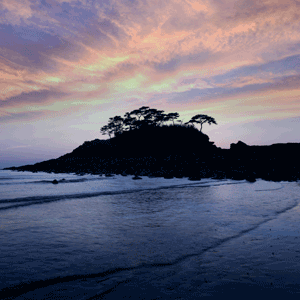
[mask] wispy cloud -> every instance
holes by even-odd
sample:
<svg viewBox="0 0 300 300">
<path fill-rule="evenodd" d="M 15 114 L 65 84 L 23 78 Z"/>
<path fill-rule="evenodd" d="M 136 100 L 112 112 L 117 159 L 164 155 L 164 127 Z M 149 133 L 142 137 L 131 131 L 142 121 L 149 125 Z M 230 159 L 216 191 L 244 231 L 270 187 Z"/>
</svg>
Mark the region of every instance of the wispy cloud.
<svg viewBox="0 0 300 300">
<path fill-rule="evenodd" d="M 30 121 L 39 119 L 46 116 L 45 112 L 39 111 L 26 111 L 28 112 L 14 113 L 7 113 L 0 115 L 0 123 L 16 122 L 23 121 Z"/>
<path fill-rule="evenodd" d="M 76 0 L 2 0 L 0 6 L 0 105 L 5 117 L 11 121 L 28 117 L 32 120 L 40 117 L 37 111 L 45 111 L 45 105 L 58 107 L 57 102 L 62 103 L 61 107 L 74 114 L 81 110 L 92 113 L 94 108 L 108 102 L 113 110 L 122 112 L 137 104 L 155 104 L 163 108 L 181 111 L 189 114 L 208 109 L 224 120 L 230 117 L 229 109 L 220 114 L 220 107 L 234 105 L 235 113 L 244 116 L 247 109 L 243 103 L 255 107 L 253 114 L 268 115 L 275 92 L 283 96 L 279 110 L 291 117 L 300 112 L 298 87 L 300 67 L 300 25 L 299 2 L 290 0 L 269 1 L 235 0 L 226 1 L 214 0 L 152 0 L 110 0 L 98 1 Z M 35 107 L 35 113 L 31 115 L 28 109 L 31 105 Z M 11 116 L 13 108 L 18 114 Z"/>
<path fill-rule="evenodd" d="M 64 97 L 65 93 L 51 89 L 53 90 L 44 90 L 32 91 L 27 93 L 23 92 L 20 94 L 16 96 L 11 97 L 7 99 L 0 101 L 0 107 L 12 107 L 27 104 L 42 104 L 48 101 L 52 101 L 57 100 Z"/>
</svg>

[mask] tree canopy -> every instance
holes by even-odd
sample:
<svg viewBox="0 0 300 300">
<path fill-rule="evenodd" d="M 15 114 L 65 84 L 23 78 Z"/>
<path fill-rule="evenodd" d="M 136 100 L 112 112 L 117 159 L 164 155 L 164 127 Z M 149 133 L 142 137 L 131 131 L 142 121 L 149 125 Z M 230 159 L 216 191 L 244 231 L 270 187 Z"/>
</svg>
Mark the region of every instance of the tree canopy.
<svg viewBox="0 0 300 300">
<path fill-rule="evenodd" d="M 202 127 L 204 123 L 208 123 L 209 125 L 213 124 L 217 125 L 217 124 L 214 118 L 207 115 L 200 114 L 193 116 L 189 122 L 187 123 L 195 124 L 193 123 L 200 124 L 200 132 L 202 132 Z"/>
<path fill-rule="evenodd" d="M 130 131 L 143 128 L 144 127 L 151 127 L 149 126 L 157 127 L 166 126 L 167 122 L 172 122 L 172 126 L 179 126 L 183 127 L 190 126 L 194 126 L 195 123 L 201 125 L 200 132 L 202 132 L 202 126 L 204 123 L 213 124 L 217 124 L 214 118 L 209 116 L 200 114 L 196 115 L 190 119 L 190 121 L 183 124 L 181 120 L 177 120 L 179 118 L 179 114 L 176 112 L 166 114 L 163 110 L 152 109 L 147 106 L 143 106 L 138 109 L 136 109 L 130 112 L 125 112 L 124 117 L 116 116 L 109 119 L 108 124 L 100 128 L 100 132 L 105 135 L 108 134 L 110 138 L 113 133 L 115 137 L 120 134 L 121 134 L 125 131 Z M 174 123 L 175 120 L 181 124 L 179 125 Z"/>
</svg>

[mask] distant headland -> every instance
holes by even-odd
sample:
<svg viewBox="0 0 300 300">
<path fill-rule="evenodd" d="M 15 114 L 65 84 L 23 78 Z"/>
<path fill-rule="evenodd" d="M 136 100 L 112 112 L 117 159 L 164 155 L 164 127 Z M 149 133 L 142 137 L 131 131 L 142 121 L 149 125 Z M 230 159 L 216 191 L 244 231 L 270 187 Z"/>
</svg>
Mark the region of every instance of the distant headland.
<svg viewBox="0 0 300 300">
<path fill-rule="evenodd" d="M 108 176 L 112 174 L 135 175 L 134 179 L 138 179 L 138 176 L 149 176 L 169 178 L 178 178 L 187 177 L 191 180 L 201 180 L 201 178 L 229 179 L 240 180 L 245 179 L 252 183 L 259 178 L 272 181 L 295 181 L 300 179 L 300 143 L 274 144 L 270 146 L 249 146 L 240 141 L 236 144 L 231 144 L 230 149 L 223 149 L 216 147 L 202 131 L 203 124 L 217 124 L 214 118 L 206 115 L 197 115 L 191 118 L 189 122 L 184 123 L 178 119 L 180 114 L 176 113 L 164 114 L 164 111 L 143 106 L 136 110 L 126 113 L 123 119 L 120 115 L 109 119 L 108 124 L 99 129 L 104 134 L 108 134 L 110 139 L 104 140 L 96 139 L 92 141 L 86 142 L 71 152 L 60 157 L 31 165 L 16 167 L 5 168 L 5 170 L 13 170 L 20 171 L 87 174 L 104 174 Z M 201 129 L 195 128 L 198 123 Z"/>
</svg>

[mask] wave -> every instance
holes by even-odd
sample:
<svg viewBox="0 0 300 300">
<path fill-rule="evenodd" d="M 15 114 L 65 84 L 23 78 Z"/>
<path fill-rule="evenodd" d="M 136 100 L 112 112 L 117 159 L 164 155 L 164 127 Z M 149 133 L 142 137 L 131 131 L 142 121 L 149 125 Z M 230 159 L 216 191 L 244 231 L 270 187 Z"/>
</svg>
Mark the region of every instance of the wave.
<svg viewBox="0 0 300 300">
<path fill-rule="evenodd" d="M 0 181 L 4 180 L 2 181 L 9 180 L 14 180 L 19 178 L 7 177 L 0 177 Z"/>
<path fill-rule="evenodd" d="M 285 187 L 281 184 L 281 187 L 272 189 L 268 189 L 256 190 L 254 191 L 272 191 L 279 190 Z"/>
<path fill-rule="evenodd" d="M 16 203 L 16 204 L 4 207 L 0 207 L 0 211 L 15 208 L 37 204 L 40 204 L 52 202 L 64 200 L 77 199 L 89 198 L 103 196 L 115 195 L 135 193 L 147 191 L 150 191 L 166 189 L 182 188 L 197 187 L 207 187 L 224 185 L 237 184 L 243 184 L 244 182 L 223 182 L 219 181 L 216 183 L 212 183 L 207 184 L 207 182 L 203 183 L 199 182 L 167 186 L 162 186 L 154 188 L 132 189 L 113 191 L 106 191 L 90 193 L 82 193 L 72 194 L 58 195 L 42 196 L 20 197 L 22 198 L 4 199 L 0 200 L 0 204 Z"/>
<path fill-rule="evenodd" d="M 100 178 L 89 178 L 71 179 L 64 179 L 58 180 L 56 181 L 60 184 L 73 183 L 77 183 L 89 181 L 103 180 L 112 179 L 116 179 L 113 177 L 107 177 L 103 178 L 99 177 Z M 1 183 L 0 181 L 0 185 L 6 185 L 25 184 L 53 184 L 53 180 L 40 180 L 36 181 L 25 181 L 21 182 Z"/>
</svg>

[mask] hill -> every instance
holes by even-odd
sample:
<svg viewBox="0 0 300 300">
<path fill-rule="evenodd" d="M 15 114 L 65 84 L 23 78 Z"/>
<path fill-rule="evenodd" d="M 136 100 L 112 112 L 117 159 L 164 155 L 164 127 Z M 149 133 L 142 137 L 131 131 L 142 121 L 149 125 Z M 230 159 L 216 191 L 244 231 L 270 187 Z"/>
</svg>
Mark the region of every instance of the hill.
<svg viewBox="0 0 300 300">
<path fill-rule="evenodd" d="M 150 175 L 159 176 L 190 176 L 196 172 L 196 167 L 201 161 L 206 161 L 217 148 L 212 141 L 210 142 L 208 136 L 191 126 L 170 125 L 172 126 L 152 127 L 150 126 L 130 131 L 125 132 L 107 140 L 102 140 L 96 139 L 92 141 L 86 142 L 71 152 L 58 158 L 31 165 L 22 166 L 17 168 L 13 167 L 8 169 L 23 171 L 31 171 L 36 172 L 41 171 L 59 173 L 70 172 L 81 173 L 104 174 L 110 173 L 119 174 L 125 173 L 130 174 Z"/>
<path fill-rule="evenodd" d="M 11 170 L 36 172 L 41 171 L 59 173 L 121 174 L 162 176 L 166 178 L 179 177 L 188 177 L 192 180 L 199 180 L 203 178 L 211 177 L 220 179 L 227 178 L 238 180 L 246 179 L 252 183 L 258 178 L 275 181 L 295 181 L 300 179 L 300 143 L 275 144 L 268 146 L 250 146 L 240 141 L 236 144 L 231 144 L 230 149 L 222 149 L 215 146 L 213 142 L 209 142 L 209 137 L 193 127 L 187 126 L 172 125 L 159 127 L 147 127 L 125 132 L 107 140 L 101 140 L 97 139 L 84 143 L 73 151 L 58 158 L 26 166 L 7 168 Z"/>
</svg>

